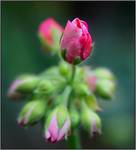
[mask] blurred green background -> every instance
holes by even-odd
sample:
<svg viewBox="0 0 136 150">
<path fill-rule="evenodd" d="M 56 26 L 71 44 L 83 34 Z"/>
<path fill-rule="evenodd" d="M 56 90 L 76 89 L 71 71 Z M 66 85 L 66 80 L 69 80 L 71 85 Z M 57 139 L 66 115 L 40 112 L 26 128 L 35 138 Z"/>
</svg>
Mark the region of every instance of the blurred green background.
<svg viewBox="0 0 136 150">
<path fill-rule="evenodd" d="M 95 42 L 95 48 L 92 57 L 86 62 L 88 65 L 96 67 L 101 66 L 109 67 L 116 75 L 118 82 L 115 98 L 111 102 L 101 101 L 100 102 L 104 111 L 100 113 L 102 120 L 102 128 L 103 134 L 92 139 L 89 137 L 88 133 L 81 130 L 81 136 L 83 148 L 134 148 L 134 43 L 134 39 L 135 15 L 134 11 L 135 7 L 135 2 L 84 2 L 60 2 L 2 2 L 2 148 L 66 148 L 66 142 L 64 141 L 54 144 L 45 143 L 42 137 L 42 132 L 40 124 L 25 130 L 25 129 L 18 126 L 16 122 L 17 115 L 24 102 L 13 102 L 6 97 L 6 93 L 9 85 L 16 76 L 23 73 L 39 73 L 48 67 L 56 64 L 57 60 L 55 58 L 43 53 L 37 36 L 37 29 L 40 22 L 49 17 L 53 17 L 64 26 L 68 19 L 71 20 L 77 17 L 86 21 L 89 25 L 89 29 L 93 39 Z"/>
</svg>

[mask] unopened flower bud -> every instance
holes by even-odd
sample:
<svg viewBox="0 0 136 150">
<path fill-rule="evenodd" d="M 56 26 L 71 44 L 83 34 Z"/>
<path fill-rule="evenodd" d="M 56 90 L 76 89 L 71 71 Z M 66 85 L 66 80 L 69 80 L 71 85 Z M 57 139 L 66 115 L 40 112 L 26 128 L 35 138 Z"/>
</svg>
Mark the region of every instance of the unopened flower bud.
<svg viewBox="0 0 136 150">
<path fill-rule="evenodd" d="M 70 71 L 69 72 L 70 68 L 66 62 L 61 62 L 59 66 L 59 71 L 62 76 L 68 76 L 68 75 Z"/>
<path fill-rule="evenodd" d="M 22 82 L 22 81 L 18 79 L 14 81 L 13 81 L 9 88 L 8 93 L 7 94 L 9 98 L 13 99 L 17 99 L 22 97 L 23 95 L 19 92 L 17 90 L 18 86 L 23 83 Z"/>
<path fill-rule="evenodd" d="M 106 68 L 100 67 L 98 68 L 97 68 L 94 70 L 93 71 L 94 74 L 97 78 L 106 79 L 112 80 L 115 79 L 115 78 L 112 72 L 108 69 Z"/>
<path fill-rule="evenodd" d="M 32 124 L 37 122 L 38 121 L 43 117 L 45 113 L 45 109 L 46 105 L 44 100 L 35 100 L 31 101 L 25 104 L 25 105 L 22 109 L 19 115 L 18 120 L 18 124 L 22 126 L 32 125 Z"/>
<path fill-rule="evenodd" d="M 79 85 L 75 84 L 74 88 L 75 92 L 78 96 L 84 97 L 89 95 L 90 93 L 90 92 L 86 84 L 80 83 L 82 84 L 77 84 Z"/>
<path fill-rule="evenodd" d="M 37 94 L 42 95 L 46 95 L 51 94 L 54 89 L 54 86 L 50 80 L 43 79 L 45 80 L 41 80 L 38 85 L 35 91 L 33 91 Z"/>
<path fill-rule="evenodd" d="M 67 138 L 69 130 L 70 130 L 71 123 L 68 111 L 66 107 L 61 105 L 59 106 L 52 111 L 47 118 L 45 125 L 45 129 L 44 136 L 45 140 L 46 140 L 50 142 L 54 143 L 61 140 L 65 138 Z"/>
<path fill-rule="evenodd" d="M 111 99 L 113 96 L 115 89 L 115 82 L 110 80 L 104 79 L 99 79 L 98 81 L 97 79 L 96 88 L 96 93 L 100 96 L 105 99 Z"/>
<path fill-rule="evenodd" d="M 71 64 L 77 64 L 88 58 L 92 50 L 92 39 L 88 31 L 88 26 L 86 22 L 81 20 L 77 18 L 72 21 L 73 22 L 68 21 L 65 28 L 64 33 L 61 39 L 60 43 L 62 56 L 63 56 L 64 60 Z"/>
<path fill-rule="evenodd" d="M 88 107 L 83 107 L 83 110 L 81 112 L 81 123 L 84 128 L 85 129 L 90 132 L 91 137 L 92 136 L 96 133 L 102 134 L 101 133 L 101 120 L 99 116 L 93 111 L 92 110 L 87 108 Z"/>
<path fill-rule="evenodd" d="M 21 75 L 23 76 L 19 76 L 15 81 L 13 81 L 8 91 L 8 95 L 9 97 L 14 99 L 15 98 L 21 98 L 19 97 L 23 96 L 23 94 L 32 92 L 35 88 L 36 87 L 39 80 L 37 79 L 39 78 L 33 75 Z"/>
<path fill-rule="evenodd" d="M 59 50 L 59 43 L 61 35 L 62 35 L 63 29 L 53 18 L 49 18 L 45 20 L 39 25 L 38 33 L 39 37 L 44 48 L 48 48 L 46 49 L 49 50 L 53 52 L 57 50 Z"/>
</svg>

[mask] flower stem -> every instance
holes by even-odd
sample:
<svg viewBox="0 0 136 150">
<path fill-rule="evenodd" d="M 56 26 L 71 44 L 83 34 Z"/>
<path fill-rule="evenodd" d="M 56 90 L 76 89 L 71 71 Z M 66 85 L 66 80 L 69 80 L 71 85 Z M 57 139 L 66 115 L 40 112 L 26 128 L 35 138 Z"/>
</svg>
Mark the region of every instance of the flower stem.
<svg viewBox="0 0 136 150">
<path fill-rule="evenodd" d="M 67 141 L 68 145 L 68 148 L 71 149 L 81 149 L 80 138 L 80 137 L 79 133 L 78 128 L 74 128 L 72 131 L 71 137 L 70 135 L 68 138 L 68 143 Z"/>
<path fill-rule="evenodd" d="M 65 105 L 68 105 L 68 102 L 71 91 L 72 90 L 70 86 L 67 86 L 64 91 L 64 92 L 62 96 L 65 101 L 64 102 Z"/>
<path fill-rule="evenodd" d="M 77 149 L 81 148 L 80 140 L 80 136 L 79 133 L 78 128 L 73 128 L 75 129 L 70 129 L 72 130 L 72 134 L 68 137 L 68 147 L 71 149 Z M 74 65 L 72 65 L 72 73 L 70 81 L 71 86 L 73 86 L 73 82 L 75 77 L 76 71 L 76 66 Z"/>
<path fill-rule="evenodd" d="M 72 70 L 71 83 L 75 80 L 74 79 L 76 71 L 76 66 L 74 65 L 72 65 Z"/>
</svg>

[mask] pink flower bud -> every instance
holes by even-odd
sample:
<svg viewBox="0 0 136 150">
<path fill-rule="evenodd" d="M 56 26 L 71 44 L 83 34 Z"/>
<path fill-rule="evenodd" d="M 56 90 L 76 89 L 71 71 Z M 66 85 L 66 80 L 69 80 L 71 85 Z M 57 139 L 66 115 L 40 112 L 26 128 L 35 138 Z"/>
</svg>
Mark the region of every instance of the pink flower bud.
<svg viewBox="0 0 136 150">
<path fill-rule="evenodd" d="M 81 116 L 80 120 L 81 118 L 81 123 L 84 128 L 85 129 L 90 132 L 90 135 L 93 136 L 97 133 L 101 134 L 101 120 L 99 116 L 98 117 L 97 113 L 90 109 L 88 107 L 86 104 L 87 103 L 82 102 L 81 114 L 80 118 Z"/>
<path fill-rule="evenodd" d="M 64 33 L 61 40 L 60 44 L 62 51 L 63 56 L 65 60 L 71 64 L 75 64 L 79 63 L 84 60 L 90 55 L 92 48 L 92 39 L 88 31 L 88 26 L 86 22 L 81 20 L 77 18 L 72 21 L 73 22 L 68 21 L 65 28 Z"/>
<path fill-rule="evenodd" d="M 65 117 L 65 115 L 63 116 L 63 113 L 61 117 L 58 113 L 56 110 L 56 112 L 52 114 L 52 115 L 48 117 L 48 121 L 46 123 L 47 126 L 45 132 L 44 138 L 48 141 L 54 143 L 64 139 L 65 138 L 67 138 L 69 130 L 70 130 L 70 126 L 71 124 L 69 116 L 66 115 Z M 65 118 L 62 119 L 62 116 Z"/>
<path fill-rule="evenodd" d="M 63 27 L 60 26 L 62 25 L 59 25 L 53 18 L 49 18 L 45 20 L 39 25 L 39 27 L 38 32 L 39 36 L 41 39 L 44 45 L 45 46 L 49 48 L 56 48 L 56 45 L 58 49 L 59 41 L 63 31 Z"/>
</svg>

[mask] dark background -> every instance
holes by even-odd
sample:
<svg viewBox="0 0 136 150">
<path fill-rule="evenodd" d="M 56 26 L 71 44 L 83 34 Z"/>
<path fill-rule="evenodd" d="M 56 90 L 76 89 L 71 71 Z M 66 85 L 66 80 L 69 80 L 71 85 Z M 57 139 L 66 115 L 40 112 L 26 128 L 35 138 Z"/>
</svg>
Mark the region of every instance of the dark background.
<svg viewBox="0 0 136 150">
<path fill-rule="evenodd" d="M 17 115 L 24 102 L 13 102 L 6 97 L 6 93 L 9 85 L 16 76 L 23 73 L 39 73 L 48 67 L 56 64 L 57 60 L 53 57 L 49 57 L 48 54 L 44 54 L 41 50 L 39 41 L 37 35 L 37 29 L 40 22 L 49 17 L 53 17 L 64 26 L 68 19 L 73 20 L 76 16 L 86 21 L 89 25 L 89 29 L 93 39 L 95 42 L 95 47 L 93 55 L 86 63 L 95 67 L 100 66 L 108 67 L 113 71 L 117 78 L 118 83 L 115 96 L 111 102 L 100 101 L 102 107 L 104 111 L 100 113 L 102 120 L 102 128 L 103 134 L 93 139 L 89 138 L 88 132 L 81 131 L 81 136 L 83 148 L 134 148 L 134 40 L 135 14 L 134 12 L 135 6 L 134 2 L 93 2 L 88 2 L 2 2 L 2 148 L 66 148 L 66 142 L 64 141 L 54 144 L 44 143 L 42 136 L 42 132 L 40 124 L 25 130 L 25 129 L 18 126 L 16 122 Z"/>
</svg>

